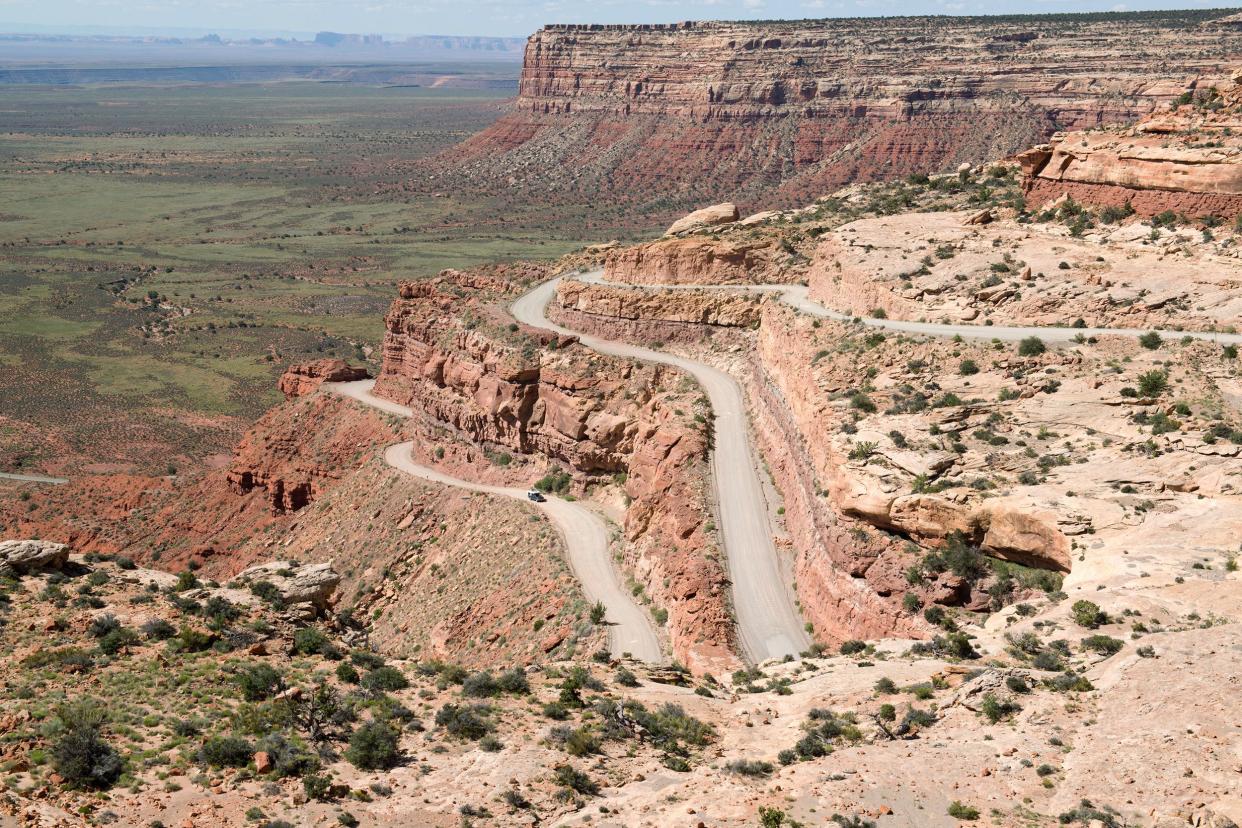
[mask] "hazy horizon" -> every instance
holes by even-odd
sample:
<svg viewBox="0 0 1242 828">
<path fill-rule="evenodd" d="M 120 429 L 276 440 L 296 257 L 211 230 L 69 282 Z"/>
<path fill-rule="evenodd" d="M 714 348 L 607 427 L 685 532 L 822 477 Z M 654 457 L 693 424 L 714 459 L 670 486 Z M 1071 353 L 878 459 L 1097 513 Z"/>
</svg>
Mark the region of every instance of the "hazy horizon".
<svg viewBox="0 0 1242 828">
<path fill-rule="evenodd" d="M 380 35 L 392 39 L 414 36 L 476 37 L 524 37 L 550 23 L 669 23 L 683 20 L 836 18 L 916 15 L 1067 14 L 1072 13 L 1228 9 L 1237 7 L 1214 2 L 1171 3 L 1158 1 L 1117 3 L 1110 0 L 1010 0 L 1003 2 L 969 2 L 965 0 L 917 0 L 913 4 L 889 0 L 648 0 L 641 4 L 611 0 L 595 0 L 591 4 L 561 0 L 428 0 L 405 2 L 385 0 L 351 3 L 338 0 L 255 0 L 245 5 L 232 0 L 204 0 L 194 3 L 178 0 L 160 4 L 111 0 L 0 0 L 0 32 L 15 34 L 181 37 L 190 38 L 213 34 L 234 38 L 282 38 L 308 40 L 321 31 Z M 287 24 L 292 18 L 301 21 L 295 28 Z"/>
</svg>

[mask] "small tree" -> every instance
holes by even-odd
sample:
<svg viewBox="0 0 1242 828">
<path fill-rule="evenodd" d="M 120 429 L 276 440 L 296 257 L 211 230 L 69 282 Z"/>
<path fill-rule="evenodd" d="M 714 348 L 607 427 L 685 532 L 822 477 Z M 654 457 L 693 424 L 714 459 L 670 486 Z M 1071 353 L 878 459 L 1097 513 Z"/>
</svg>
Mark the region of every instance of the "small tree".
<svg viewBox="0 0 1242 828">
<path fill-rule="evenodd" d="M 605 621 L 606 612 L 606 608 L 602 602 L 597 601 L 592 607 L 590 613 L 590 619 L 592 624 L 599 625 Z"/>
<path fill-rule="evenodd" d="M 345 758 L 356 767 L 362 770 L 374 770 L 391 768 L 397 764 L 400 758 L 399 741 L 399 734 L 396 728 L 388 722 L 372 720 L 359 727 L 350 738 Z"/>
<path fill-rule="evenodd" d="M 121 757 L 100 733 L 105 717 L 104 710 L 90 699 L 60 707 L 57 714 L 63 727 L 62 735 L 52 746 L 52 762 L 57 772 L 70 784 L 87 788 L 108 789 L 119 778 L 123 765 Z"/>
</svg>

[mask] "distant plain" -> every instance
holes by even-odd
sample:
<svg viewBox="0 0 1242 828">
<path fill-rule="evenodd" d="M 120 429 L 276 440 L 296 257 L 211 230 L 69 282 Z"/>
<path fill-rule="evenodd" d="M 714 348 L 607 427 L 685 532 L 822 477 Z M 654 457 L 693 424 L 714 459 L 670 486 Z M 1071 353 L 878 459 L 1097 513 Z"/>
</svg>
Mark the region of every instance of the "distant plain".
<svg viewBox="0 0 1242 828">
<path fill-rule="evenodd" d="M 225 451 L 240 431 L 278 398 L 273 384 L 284 364 L 333 355 L 377 364 L 384 314 L 399 281 L 494 261 L 558 256 L 586 243 L 577 207 L 515 203 L 502 193 L 437 191 L 435 174 L 418 163 L 485 126 L 499 115 L 507 92 L 494 88 L 391 86 L 294 81 L 285 83 L 67 87 L 0 85 L 0 464 L 2 471 L 65 471 L 68 464 L 103 470 L 163 471 Z M 515 66 L 490 69 L 502 81 Z"/>
</svg>

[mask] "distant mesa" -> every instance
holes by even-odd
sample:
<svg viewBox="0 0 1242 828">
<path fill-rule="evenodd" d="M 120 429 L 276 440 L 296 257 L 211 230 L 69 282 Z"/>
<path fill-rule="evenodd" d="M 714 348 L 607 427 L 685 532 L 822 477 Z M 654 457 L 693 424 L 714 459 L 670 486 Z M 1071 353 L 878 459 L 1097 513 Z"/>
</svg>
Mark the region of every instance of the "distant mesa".
<svg viewBox="0 0 1242 828">
<path fill-rule="evenodd" d="M 626 26 L 549 25 L 530 36 L 514 111 L 436 161 L 446 174 L 509 189 L 597 195 L 600 191 L 676 209 L 728 199 L 742 206 L 797 206 L 845 184 L 942 171 L 1009 155 L 1062 132 L 1133 122 L 1191 90 L 1226 83 L 1242 48 L 1242 31 L 1229 24 L 1228 10 L 1106 14 L 724 22 Z"/>
</svg>

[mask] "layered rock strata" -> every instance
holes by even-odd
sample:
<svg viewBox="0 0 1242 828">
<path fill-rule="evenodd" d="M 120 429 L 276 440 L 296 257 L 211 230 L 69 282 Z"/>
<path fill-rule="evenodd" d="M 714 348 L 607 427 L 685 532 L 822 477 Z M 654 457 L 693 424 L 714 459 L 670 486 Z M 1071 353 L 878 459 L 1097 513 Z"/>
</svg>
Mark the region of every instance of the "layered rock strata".
<svg viewBox="0 0 1242 828">
<path fill-rule="evenodd" d="M 490 177 L 508 186 L 613 192 L 642 202 L 665 194 L 681 202 L 725 194 L 796 202 L 848 182 L 943 169 L 1005 155 L 1062 131 L 1131 121 L 1196 86 L 1207 86 L 1227 77 L 1229 56 L 1238 54 L 1242 35 L 1236 28 L 1209 25 L 1227 11 L 1126 15 L 851 19 L 604 26 L 549 25 L 529 38 L 515 111 L 443 158 L 444 166 L 484 181 Z"/>
<path fill-rule="evenodd" d="M 622 522 L 625 566 L 654 602 L 667 611 L 674 655 L 696 670 L 715 669 L 734 661 L 729 651 L 732 634 L 726 579 L 709 523 L 706 489 L 708 435 L 704 405 L 676 371 L 600 356 L 572 339 L 516 325 L 502 308 L 512 294 L 471 294 L 456 284 L 404 284 L 387 317 L 383 364 L 374 393 L 410 406 L 429 433 L 486 449 L 493 457 L 517 455 L 492 474 L 508 475 L 514 485 L 526 484 L 549 467 L 571 473 L 575 492 L 582 493 L 588 484 L 621 484 L 627 501 Z"/>
<path fill-rule="evenodd" d="M 1242 78 L 1241 71 L 1224 88 L 1204 87 L 1170 110 L 1159 112 L 1128 128 L 1100 129 L 1059 134 L 1049 142 L 1018 155 L 1024 171 L 1024 188 L 1030 205 L 1036 206 L 1067 197 L 1092 207 L 1126 207 L 1144 218 L 1168 211 L 1194 218 L 1210 216 L 1232 220 L 1242 214 L 1242 89 L 1237 85 Z"/>
</svg>

